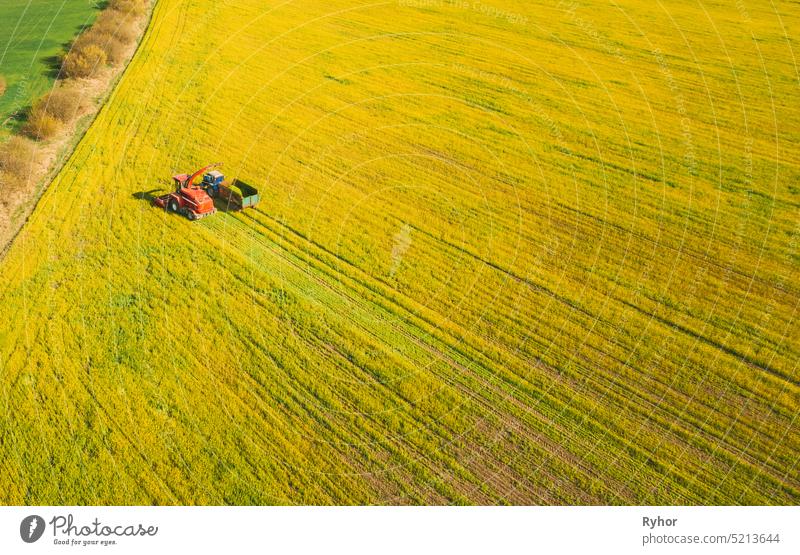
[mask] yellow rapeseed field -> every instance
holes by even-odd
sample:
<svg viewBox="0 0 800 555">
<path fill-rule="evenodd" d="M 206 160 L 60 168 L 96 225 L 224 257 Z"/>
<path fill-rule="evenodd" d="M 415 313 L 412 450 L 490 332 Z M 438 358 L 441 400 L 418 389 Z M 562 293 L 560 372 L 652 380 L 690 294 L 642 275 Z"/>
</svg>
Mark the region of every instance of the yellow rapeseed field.
<svg viewBox="0 0 800 555">
<path fill-rule="evenodd" d="M 797 312 L 800 295 L 800 122 L 796 3 L 748 2 L 409 0 L 364 3 L 346 0 L 159 0 L 141 46 L 113 94 L 0 263 L 0 394 L 0 502 L 18 504 L 482 503 L 793 504 L 800 502 L 800 384 Z M 262 203 L 254 210 L 218 214 L 195 223 L 152 207 L 148 199 L 170 189 L 169 176 L 223 160 L 223 172 L 259 187 Z"/>
</svg>

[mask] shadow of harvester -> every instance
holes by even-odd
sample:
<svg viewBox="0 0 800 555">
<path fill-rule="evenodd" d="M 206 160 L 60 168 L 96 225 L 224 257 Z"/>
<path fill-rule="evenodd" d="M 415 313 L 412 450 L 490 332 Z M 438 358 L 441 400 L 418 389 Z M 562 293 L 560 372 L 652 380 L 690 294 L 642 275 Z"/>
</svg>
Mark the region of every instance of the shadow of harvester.
<svg viewBox="0 0 800 555">
<path fill-rule="evenodd" d="M 133 193 L 132 197 L 138 200 L 142 200 L 152 204 L 153 200 L 159 195 L 155 194 L 157 193 L 163 192 L 159 189 L 152 189 L 148 191 L 142 191 Z"/>
</svg>

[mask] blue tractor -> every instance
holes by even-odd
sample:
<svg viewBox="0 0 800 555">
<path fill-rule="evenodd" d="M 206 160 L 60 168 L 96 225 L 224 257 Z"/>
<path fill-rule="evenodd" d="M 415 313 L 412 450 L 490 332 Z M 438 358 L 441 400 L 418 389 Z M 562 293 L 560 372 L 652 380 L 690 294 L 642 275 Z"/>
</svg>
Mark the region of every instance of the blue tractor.
<svg viewBox="0 0 800 555">
<path fill-rule="evenodd" d="M 202 181 L 201 187 L 205 189 L 209 196 L 215 197 L 219 195 L 220 187 L 225 179 L 223 174 L 217 170 L 213 170 L 204 174 Z"/>
</svg>

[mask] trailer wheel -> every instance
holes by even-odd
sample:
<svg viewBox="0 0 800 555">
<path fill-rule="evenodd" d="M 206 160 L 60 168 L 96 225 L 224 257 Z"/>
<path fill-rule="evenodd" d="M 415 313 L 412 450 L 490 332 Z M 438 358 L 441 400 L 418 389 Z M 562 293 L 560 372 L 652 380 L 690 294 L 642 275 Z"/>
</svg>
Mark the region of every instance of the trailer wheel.
<svg viewBox="0 0 800 555">
<path fill-rule="evenodd" d="M 169 210 L 176 213 L 179 211 L 178 203 L 174 198 L 169 200 L 168 206 Z"/>
</svg>

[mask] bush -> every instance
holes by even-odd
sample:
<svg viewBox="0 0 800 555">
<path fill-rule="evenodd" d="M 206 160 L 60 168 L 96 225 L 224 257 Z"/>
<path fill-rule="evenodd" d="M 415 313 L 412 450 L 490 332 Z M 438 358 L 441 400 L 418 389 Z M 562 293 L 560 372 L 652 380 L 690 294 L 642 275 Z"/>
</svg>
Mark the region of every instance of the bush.
<svg viewBox="0 0 800 555">
<path fill-rule="evenodd" d="M 72 47 L 72 51 L 82 51 L 91 46 L 99 48 L 106 54 L 106 61 L 113 64 L 117 64 L 124 60 L 127 51 L 127 47 L 124 42 L 110 31 L 106 31 L 106 28 L 99 28 L 93 27 L 81 35 L 76 40 Z"/>
<path fill-rule="evenodd" d="M 96 75 L 107 62 L 118 64 L 124 61 L 128 50 L 127 46 L 137 38 L 136 16 L 145 12 L 148 4 L 145 0 L 112 0 L 108 9 L 101 12 L 93 26 L 81 34 L 74 42 L 62 65 L 62 72 L 65 77 L 79 78 Z"/>
<path fill-rule="evenodd" d="M 7 84 L 5 78 L 2 76 L 0 76 L 0 97 L 2 97 L 5 93 L 7 88 Z"/>
<path fill-rule="evenodd" d="M 37 101 L 33 108 L 32 112 L 43 112 L 53 117 L 62 122 L 66 122 L 72 119 L 77 113 L 81 105 L 82 95 L 76 89 L 68 88 L 59 88 L 52 91 Z"/>
<path fill-rule="evenodd" d="M 127 44 L 132 42 L 138 37 L 138 30 L 134 18 L 121 12 L 114 10 L 104 10 L 98 17 L 90 31 L 109 35 L 121 42 Z"/>
<path fill-rule="evenodd" d="M 80 35 L 73 44 L 71 50 L 79 52 L 85 51 L 87 48 L 94 47 L 98 48 L 104 52 L 106 57 L 106 62 L 113 62 L 111 53 L 115 50 L 110 46 L 119 42 L 113 35 L 95 27 L 94 26 Z"/>
<path fill-rule="evenodd" d="M 73 42 L 67 54 L 67 56 L 72 53 L 78 53 L 90 46 L 98 46 L 102 39 L 95 31 L 94 28 L 90 28 L 79 35 Z"/>
<path fill-rule="evenodd" d="M 30 141 L 22 137 L 14 136 L 8 141 L 0 145 L 0 169 L 6 176 L 10 176 L 15 179 L 26 179 L 31 172 L 32 164 L 36 152 L 35 145 Z"/>
<path fill-rule="evenodd" d="M 106 52 L 108 61 L 113 65 L 121 64 L 126 58 L 129 49 L 125 43 L 113 36 L 104 46 L 104 51 Z"/>
<path fill-rule="evenodd" d="M 95 43 L 87 43 L 89 44 L 74 45 L 70 51 L 65 57 L 62 66 L 62 71 L 65 76 L 75 78 L 90 77 L 95 75 L 107 64 L 107 56 L 104 50 L 100 46 Z"/>
<path fill-rule="evenodd" d="M 109 9 L 124 13 L 139 15 L 145 13 L 148 4 L 146 0 L 111 0 L 109 3 Z"/>
<path fill-rule="evenodd" d="M 22 128 L 22 132 L 33 139 L 42 140 L 50 138 L 57 133 L 60 127 L 60 122 L 56 118 L 42 110 L 33 110 L 30 115 L 27 122 Z"/>
</svg>

